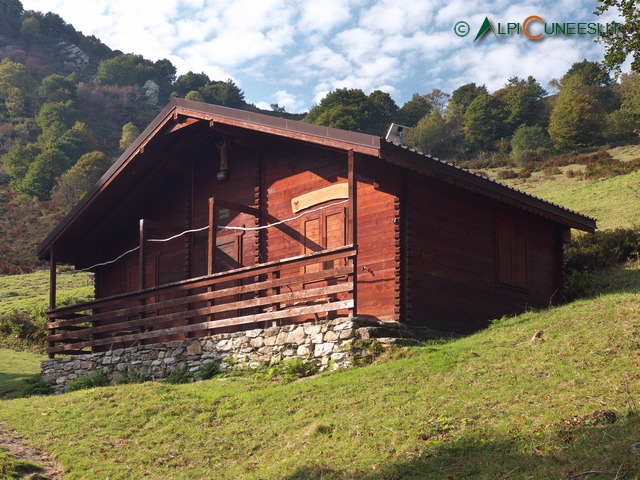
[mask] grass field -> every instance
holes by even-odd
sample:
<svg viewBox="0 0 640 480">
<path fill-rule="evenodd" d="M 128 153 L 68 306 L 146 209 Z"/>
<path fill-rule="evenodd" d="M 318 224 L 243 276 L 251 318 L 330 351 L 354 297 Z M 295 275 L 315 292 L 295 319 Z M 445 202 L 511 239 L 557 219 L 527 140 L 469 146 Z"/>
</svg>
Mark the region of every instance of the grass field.
<svg viewBox="0 0 640 480">
<path fill-rule="evenodd" d="M 20 275 L 0 275 L 0 316 L 15 310 L 22 312 L 30 312 L 34 310 L 43 310 L 49 307 L 49 271 L 41 270 L 30 274 Z M 90 284 L 86 273 L 65 273 L 57 274 L 58 302 L 60 306 L 84 301 L 93 297 L 93 288 Z"/>
</svg>

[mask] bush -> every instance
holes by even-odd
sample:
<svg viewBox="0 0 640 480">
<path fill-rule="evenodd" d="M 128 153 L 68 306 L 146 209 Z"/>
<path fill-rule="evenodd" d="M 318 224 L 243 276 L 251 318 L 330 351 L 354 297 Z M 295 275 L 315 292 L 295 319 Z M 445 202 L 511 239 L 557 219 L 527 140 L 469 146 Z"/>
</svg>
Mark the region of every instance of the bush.
<svg viewBox="0 0 640 480">
<path fill-rule="evenodd" d="M 165 381 L 166 383 L 175 384 L 179 384 L 188 383 L 192 381 L 190 374 L 186 367 L 185 367 L 172 371 L 167 377 Z"/>
<path fill-rule="evenodd" d="M 528 149 L 517 152 L 512 152 L 512 157 L 514 161 L 518 166 L 525 167 L 529 165 L 534 163 L 538 163 L 541 159 L 541 157 L 536 150 L 532 149 Z"/>
<path fill-rule="evenodd" d="M 195 377 L 199 380 L 207 380 L 212 378 L 220 373 L 221 373 L 221 361 L 209 361 L 211 362 L 206 362 L 202 364 L 197 373 Z"/>
<path fill-rule="evenodd" d="M 565 247 L 565 265 L 568 270 L 579 271 L 593 271 L 625 262 L 631 257 L 640 253 L 640 227 L 626 229 L 621 228 L 613 230 L 596 232 L 592 234 L 586 234 L 578 237 Z"/>
<path fill-rule="evenodd" d="M 46 340 L 48 333 L 46 326 L 46 320 L 42 311 L 36 310 L 28 312 L 14 310 L 9 313 L 0 316 L 0 335 L 4 337 L 9 346 L 15 348 L 35 348 L 39 350 L 43 350 L 46 344 Z"/>
<path fill-rule="evenodd" d="M 50 384 L 44 380 L 40 374 L 38 374 L 29 378 L 24 381 L 24 386 L 20 392 L 21 396 L 46 395 L 52 393 L 52 389 Z"/>
<path fill-rule="evenodd" d="M 103 371 L 99 370 L 85 376 L 81 376 L 74 379 L 68 382 L 65 388 L 65 392 L 69 392 L 96 387 L 107 386 L 109 383 Z"/>
<path fill-rule="evenodd" d="M 518 176 L 517 172 L 511 169 L 506 169 L 508 170 L 502 170 L 498 172 L 498 178 L 501 179 L 510 179 L 517 178 Z"/>
<path fill-rule="evenodd" d="M 624 262 L 635 256 L 640 255 L 640 227 L 626 229 L 618 229 L 582 235 L 578 237 L 565 247 L 564 253 L 565 269 L 565 288 L 570 298 L 577 298 L 584 295 L 589 291 L 595 271 L 604 268 L 611 267 Z"/>
<path fill-rule="evenodd" d="M 143 383 L 149 381 L 151 377 L 147 369 L 142 369 L 138 372 L 131 369 L 127 368 L 127 370 L 121 373 L 115 382 L 118 384 L 130 384 Z"/>
</svg>

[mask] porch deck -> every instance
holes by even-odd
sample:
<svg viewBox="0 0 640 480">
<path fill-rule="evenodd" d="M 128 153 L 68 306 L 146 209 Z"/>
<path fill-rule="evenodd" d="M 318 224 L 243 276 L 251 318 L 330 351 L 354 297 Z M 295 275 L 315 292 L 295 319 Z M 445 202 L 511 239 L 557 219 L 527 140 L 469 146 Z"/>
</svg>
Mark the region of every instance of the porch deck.
<svg viewBox="0 0 640 480">
<path fill-rule="evenodd" d="M 317 319 L 323 314 L 325 319 L 339 311 L 355 315 L 357 300 L 355 270 L 357 249 L 352 245 L 227 271 L 48 311 L 48 354 L 51 359 L 57 354 L 75 355 L 145 344 L 158 343 L 221 332 L 226 328 L 238 329 L 269 326 L 275 322 L 292 322 L 311 317 Z"/>
</svg>

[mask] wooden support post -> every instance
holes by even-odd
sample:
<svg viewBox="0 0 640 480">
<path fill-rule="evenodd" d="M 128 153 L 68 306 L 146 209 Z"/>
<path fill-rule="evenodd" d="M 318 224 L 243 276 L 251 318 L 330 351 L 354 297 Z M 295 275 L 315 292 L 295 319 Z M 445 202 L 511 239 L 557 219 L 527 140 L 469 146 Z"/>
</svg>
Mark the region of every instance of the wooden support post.
<svg viewBox="0 0 640 480">
<path fill-rule="evenodd" d="M 209 200 L 208 225 L 208 237 L 207 260 L 207 274 L 210 275 L 215 273 L 216 240 L 217 232 L 217 220 L 215 199 L 212 196 Z"/>
<path fill-rule="evenodd" d="M 146 251 L 145 247 L 147 234 L 146 229 L 145 220 L 140 218 L 139 229 L 139 286 L 138 284 L 139 290 L 143 290 L 145 288 L 146 276 Z"/>
<path fill-rule="evenodd" d="M 212 275 L 215 271 L 215 261 L 217 245 L 216 246 L 217 228 L 217 208 L 214 197 L 210 197 L 209 200 L 208 223 L 208 237 L 207 260 L 207 274 Z M 215 286 L 209 286 L 207 289 L 208 292 L 212 292 L 215 290 Z M 214 320 L 214 315 L 207 315 L 208 322 Z M 215 305 L 215 300 L 212 300 L 207 303 L 211 307 Z"/>
<path fill-rule="evenodd" d="M 357 182 L 355 170 L 355 155 L 353 150 L 348 150 L 348 195 L 349 199 L 348 206 L 348 212 L 347 241 L 346 243 L 353 245 L 357 248 Z M 351 312 L 353 316 L 357 315 L 358 269 L 357 252 L 353 259 L 353 307 Z"/>
<path fill-rule="evenodd" d="M 50 251 L 49 257 L 50 267 L 50 286 L 49 309 L 54 310 L 56 307 L 56 300 L 57 278 L 57 266 L 55 258 L 54 246 Z"/>
<path fill-rule="evenodd" d="M 56 308 L 56 295 L 57 267 L 55 257 L 54 247 L 52 246 L 49 254 L 50 256 L 49 260 L 50 264 L 50 290 L 49 309 L 52 310 Z M 48 356 L 51 360 L 55 357 L 55 353 L 49 353 Z M 54 330 L 50 330 L 48 335 L 53 335 L 57 332 Z M 54 347 L 55 343 L 50 341 L 48 344 L 49 347 Z"/>
</svg>

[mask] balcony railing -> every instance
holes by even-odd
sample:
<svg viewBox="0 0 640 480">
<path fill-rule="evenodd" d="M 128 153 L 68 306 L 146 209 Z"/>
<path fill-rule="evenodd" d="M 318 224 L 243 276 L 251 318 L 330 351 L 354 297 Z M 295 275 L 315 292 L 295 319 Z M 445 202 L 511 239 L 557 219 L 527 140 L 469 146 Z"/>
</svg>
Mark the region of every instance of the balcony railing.
<svg viewBox="0 0 640 480">
<path fill-rule="evenodd" d="M 278 322 L 302 321 L 307 318 L 324 319 L 341 310 L 355 315 L 356 303 L 355 263 L 356 249 L 353 245 L 232 270 L 57 309 L 47 312 L 49 334 L 47 352 L 52 359 L 57 354 L 80 354 L 194 337 L 255 327 L 266 327 Z"/>
</svg>

